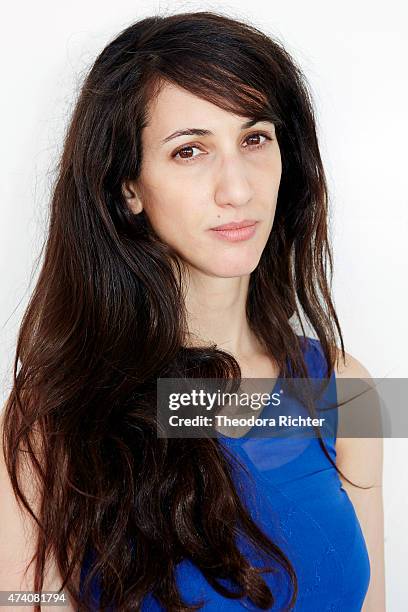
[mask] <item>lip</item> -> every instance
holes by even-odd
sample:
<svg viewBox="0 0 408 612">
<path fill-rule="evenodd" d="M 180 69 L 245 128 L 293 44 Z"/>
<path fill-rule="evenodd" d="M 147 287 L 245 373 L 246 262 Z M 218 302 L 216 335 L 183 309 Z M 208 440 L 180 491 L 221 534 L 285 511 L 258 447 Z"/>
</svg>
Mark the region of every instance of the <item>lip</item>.
<svg viewBox="0 0 408 612">
<path fill-rule="evenodd" d="M 219 231 L 220 230 L 233 230 L 251 226 L 255 225 L 258 221 L 250 219 L 246 219 L 241 221 L 231 222 L 227 224 L 222 225 L 211 228 L 213 230 Z"/>
<path fill-rule="evenodd" d="M 257 221 L 249 225 L 239 227 L 235 227 L 231 229 L 221 229 L 215 228 L 211 229 L 211 231 L 215 237 L 222 240 L 226 240 L 230 242 L 237 242 L 247 240 L 255 234 L 257 226 Z"/>
</svg>

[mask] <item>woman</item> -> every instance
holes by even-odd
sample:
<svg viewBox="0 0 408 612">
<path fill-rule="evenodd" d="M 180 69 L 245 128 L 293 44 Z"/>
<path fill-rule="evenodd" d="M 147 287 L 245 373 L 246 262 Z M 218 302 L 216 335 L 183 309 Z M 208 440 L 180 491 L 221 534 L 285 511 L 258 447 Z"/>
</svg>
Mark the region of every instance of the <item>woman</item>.
<svg viewBox="0 0 408 612">
<path fill-rule="evenodd" d="M 16 354 L 14 387 L 5 407 L 3 422 L 5 464 L 3 478 L 10 502 L 0 522 L 10 558 L 24 547 L 13 499 L 21 500 L 32 529 L 30 554 L 37 553 L 30 587 L 37 591 L 64 588 L 73 609 L 186 610 L 201 600 L 205 609 L 338 610 L 384 611 L 381 478 L 381 448 L 377 440 L 314 438 L 300 447 L 281 440 L 219 435 L 212 439 L 161 439 L 157 437 L 156 379 L 189 376 L 208 378 L 328 377 L 328 395 L 337 377 L 369 377 L 368 371 L 345 351 L 340 327 L 330 295 L 327 267 L 333 265 L 327 235 L 327 188 L 318 146 L 312 105 L 302 73 L 282 46 L 254 28 L 216 13 L 201 12 L 143 19 L 127 28 L 101 52 L 85 81 L 68 130 L 52 200 L 49 234 L 41 273 L 21 327 Z M 301 317 L 302 309 L 318 338 L 306 337 Z M 1 589 L 20 588 L 3 571 Z M 244 222 L 248 229 L 227 230 L 221 227 Z M 300 324 L 302 334 L 295 333 L 293 316 Z M 370 454 L 362 468 L 361 453 Z"/>
</svg>

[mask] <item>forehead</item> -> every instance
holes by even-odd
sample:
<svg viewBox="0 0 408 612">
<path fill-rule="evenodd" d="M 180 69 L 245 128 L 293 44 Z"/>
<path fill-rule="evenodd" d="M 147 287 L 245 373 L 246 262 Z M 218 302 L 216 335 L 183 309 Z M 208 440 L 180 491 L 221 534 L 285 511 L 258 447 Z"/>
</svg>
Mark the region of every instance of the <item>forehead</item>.
<svg viewBox="0 0 408 612">
<path fill-rule="evenodd" d="M 206 100 L 199 97 L 176 85 L 166 83 L 155 98 L 149 103 L 148 123 L 145 130 L 148 136 L 161 139 L 171 132 L 185 126 L 206 128 L 212 131 L 224 129 L 229 130 L 239 127 L 247 117 L 229 112 Z"/>
</svg>

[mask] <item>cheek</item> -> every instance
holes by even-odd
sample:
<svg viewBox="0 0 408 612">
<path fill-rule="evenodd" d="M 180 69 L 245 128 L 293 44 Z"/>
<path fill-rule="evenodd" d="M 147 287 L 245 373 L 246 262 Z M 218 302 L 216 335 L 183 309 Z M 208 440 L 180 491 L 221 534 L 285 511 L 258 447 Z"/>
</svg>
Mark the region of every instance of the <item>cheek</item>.
<svg viewBox="0 0 408 612">
<path fill-rule="evenodd" d="M 173 246 L 179 246 L 184 242 L 197 239 L 199 229 L 202 225 L 202 221 L 200 215 L 201 211 L 193 207 L 193 201 L 186 199 L 180 200 L 180 191 L 176 196 L 169 194 L 165 199 L 162 197 L 154 199 L 150 197 L 148 203 L 146 200 L 145 210 L 151 224 L 156 232 L 163 241 Z"/>
</svg>

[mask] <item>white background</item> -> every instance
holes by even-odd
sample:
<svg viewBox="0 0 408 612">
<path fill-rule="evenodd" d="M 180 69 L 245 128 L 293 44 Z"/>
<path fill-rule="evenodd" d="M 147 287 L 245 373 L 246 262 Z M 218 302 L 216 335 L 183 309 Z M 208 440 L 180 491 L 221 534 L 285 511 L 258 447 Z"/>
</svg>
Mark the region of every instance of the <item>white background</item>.
<svg viewBox="0 0 408 612">
<path fill-rule="evenodd" d="M 1 281 L 0 304 L 0 378 L 3 400 L 8 393 L 16 332 L 36 277 L 34 266 L 46 228 L 49 191 L 63 136 L 83 75 L 102 48 L 123 28 L 145 15 L 200 10 L 219 10 L 233 17 L 245 19 L 282 41 L 302 68 L 310 84 L 316 107 L 320 145 L 329 183 L 331 211 L 330 228 L 334 253 L 334 297 L 348 352 L 360 360 L 374 377 L 407 377 L 408 369 L 405 348 L 408 338 L 407 310 L 408 204 L 406 192 L 408 135 L 407 50 L 408 5 L 403 0 L 327 2 L 323 0 L 303 2 L 251 0 L 249 10 L 244 2 L 214 3 L 193 2 L 73 1 L 61 3 L 41 0 L 33 3 L 14 2 L 2 9 L 1 47 L 0 147 L 1 189 L 0 263 Z M 385 523 L 387 611 L 408 610 L 405 563 L 408 542 L 406 520 L 408 481 L 406 466 L 408 439 L 385 440 Z"/>
</svg>

